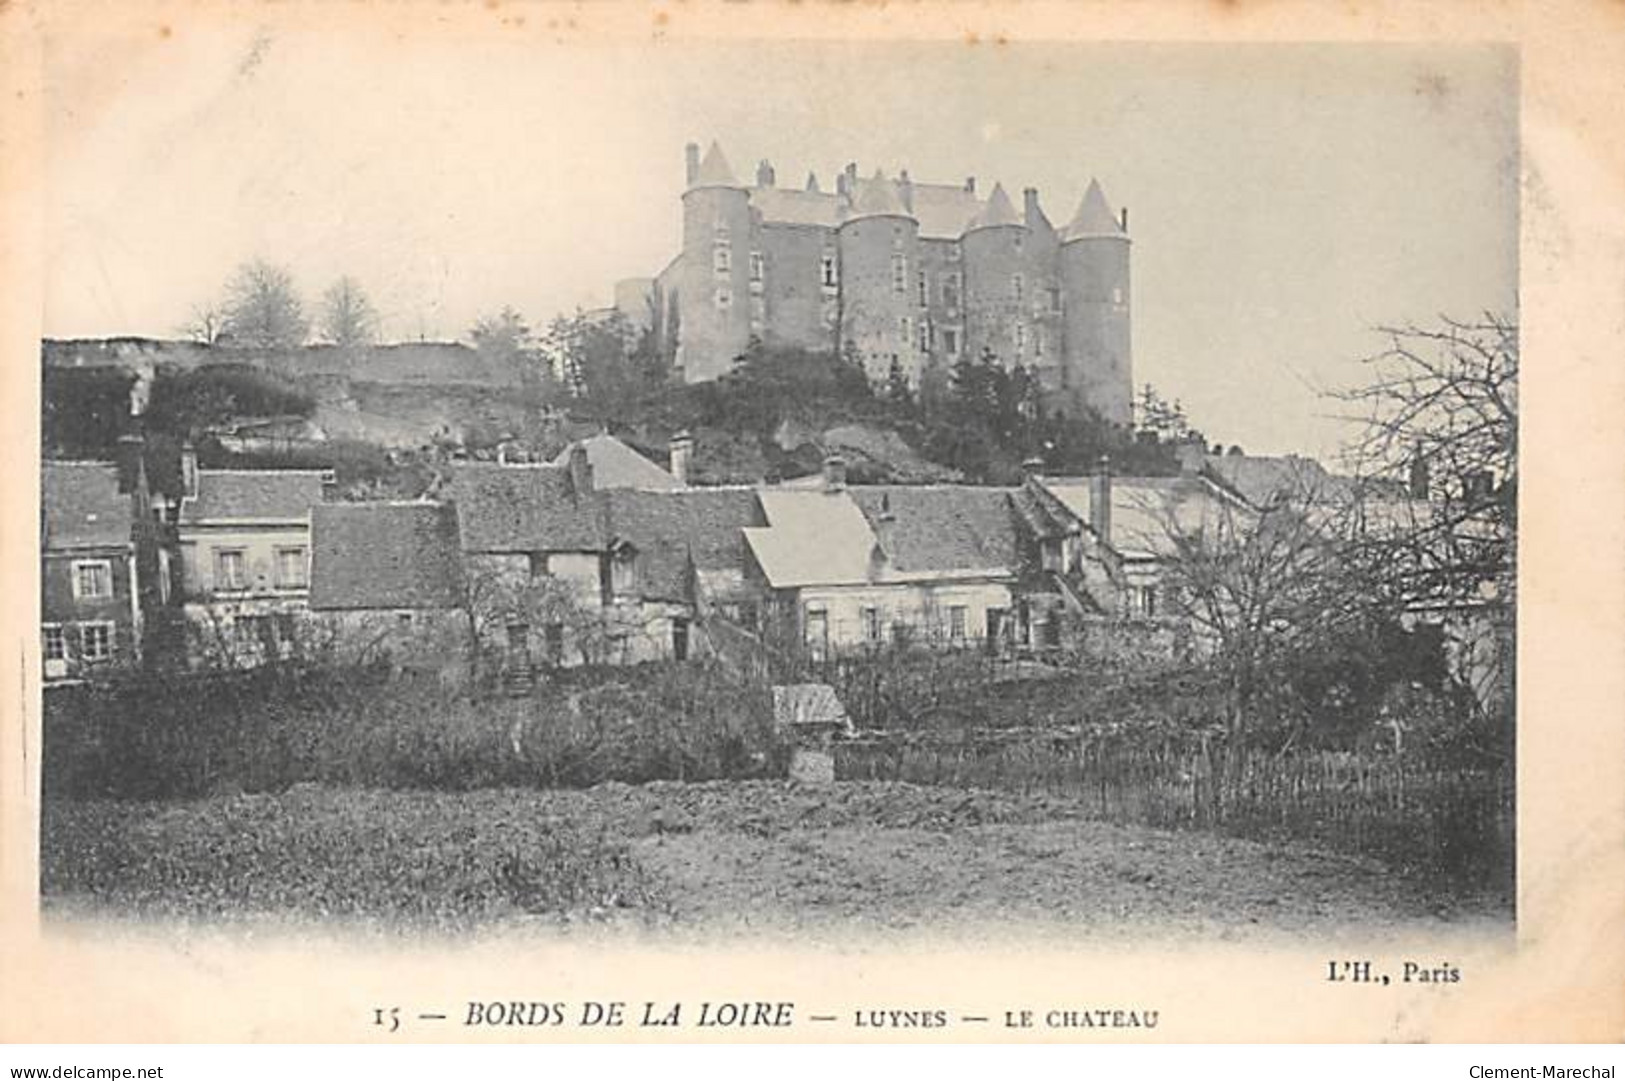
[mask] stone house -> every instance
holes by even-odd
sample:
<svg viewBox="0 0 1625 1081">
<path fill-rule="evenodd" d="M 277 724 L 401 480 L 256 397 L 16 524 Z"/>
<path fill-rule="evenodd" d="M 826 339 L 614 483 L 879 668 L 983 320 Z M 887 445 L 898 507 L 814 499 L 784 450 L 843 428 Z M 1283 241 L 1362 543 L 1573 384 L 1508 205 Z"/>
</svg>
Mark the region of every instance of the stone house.
<svg viewBox="0 0 1625 1081">
<path fill-rule="evenodd" d="M 140 459 L 140 441 L 121 442 L 121 462 L 45 461 L 41 469 L 41 517 L 40 521 L 42 677 L 48 685 L 139 664 L 147 650 L 149 628 L 157 609 L 171 601 L 169 554 L 153 516 Z"/>
</svg>

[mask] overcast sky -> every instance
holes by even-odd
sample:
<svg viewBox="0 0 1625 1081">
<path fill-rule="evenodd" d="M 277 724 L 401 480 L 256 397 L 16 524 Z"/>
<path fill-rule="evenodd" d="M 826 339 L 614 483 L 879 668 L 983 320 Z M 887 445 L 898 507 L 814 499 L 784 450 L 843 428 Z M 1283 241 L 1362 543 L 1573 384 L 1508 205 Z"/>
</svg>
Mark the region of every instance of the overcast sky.
<svg viewBox="0 0 1625 1081">
<path fill-rule="evenodd" d="M 1052 222 L 1066 221 L 1092 176 L 1132 215 L 1135 379 L 1180 400 L 1212 437 L 1258 452 L 1329 452 L 1342 434 L 1318 388 L 1350 383 L 1377 324 L 1515 310 L 1517 273 L 1517 78 L 1515 54 L 1497 47 L 844 44 L 557 45 L 448 39 L 360 45 L 354 38 L 187 31 L 140 51 L 81 40 L 50 51 L 47 335 L 174 335 L 194 304 L 217 296 L 235 265 L 256 255 L 288 266 L 309 301 L 341 273 L 359 277 L 382 313 L 385 338 L 462 338 L 476 316 L 511 303 L 538 325 L 560 311 L 608 304 L 615 278 L 654 274 L 678 246 L 684 142 L 718 138 L 743 180 L 767 157 L 784 185 L 800 185 L 811 168 L 828 187 L 844 162 L 940 181 L 1037 188 Z"/>
</svg>

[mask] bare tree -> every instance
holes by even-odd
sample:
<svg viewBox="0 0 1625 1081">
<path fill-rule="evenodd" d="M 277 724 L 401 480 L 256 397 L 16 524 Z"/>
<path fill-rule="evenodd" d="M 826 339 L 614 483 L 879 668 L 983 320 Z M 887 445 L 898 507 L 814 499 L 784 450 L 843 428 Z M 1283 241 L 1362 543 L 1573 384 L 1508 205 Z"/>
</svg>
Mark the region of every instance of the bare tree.
<svg viewBox="0 0 1625 1081">
<path fill-rule="evenodd" d="M 304 344 L 310 329 L 288 271 L 262 260 L 253 260 L 239 268 L 228 287 L 221 338 L 228 339 L 232 345 L 261 348 L 296 348 Z"/>
<path fill-rule="evenodd" d="M 194 306 L 187 322 L 180 327 L 180 332 L 190 340 L 201 345 L 212 346 L 218 341 L 224 331 L 226 321 L 224 312 L 220 305 L 211 302 Z"/>
<path fill-rule="evenodd" d="M 1517 528 L 1518 327 L 1506 318 L 1490 315 L 1472 324 L 1443 319 L 1437 327 L 1385 328 L 1389 346 L 1364 361 L 1373 375 L 1365 385 L 1337 396 L 1354 410 L 1363 430 L 1351 453 L 1354 470 L 1366 480 L 1363 489 L 1368 542 L 1399 585 L 1412 599 L 1451 603 L 1495 597 L 1511 601 Z M 1398 477 L 1405 477 L 1403 492 L 1398 491 Z"/>
<path fill-rule="evenodd" d="M 354 348 L 372 344 L 377 338 L 377 313 L 360 284 L 351 276 L 343 276 L 324 292 L 319 322 L 319 330 L 322 337 L 340 348 Z"/>
</svg>

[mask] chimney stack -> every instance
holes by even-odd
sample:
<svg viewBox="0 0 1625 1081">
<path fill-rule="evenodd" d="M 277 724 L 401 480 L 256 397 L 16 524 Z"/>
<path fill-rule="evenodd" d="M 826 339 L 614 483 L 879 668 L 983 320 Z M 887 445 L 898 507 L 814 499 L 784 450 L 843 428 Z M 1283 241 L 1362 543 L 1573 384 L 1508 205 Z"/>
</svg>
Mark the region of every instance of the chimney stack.
<svg viewBox="0 0 1625 1081">
<path fill-rule="evenodd" d="M 1125 205 L 1120 211 L 1121 230 L 1126 234 L 1129 229 L 1129 214 L 1128 209 Z"/>
<path fill-rule="evenodd" d="M 1096 472 L 1091 476 L 1090 527 L 1101 541 L 1107 543 L 1111 543 L 1112 506 L 1112 477 L 1109 456 L 1101 455 Z"/>
<path fill-rule="evenodd" d="M 759 163 L 757 169 L 757 188 L 771 188 L 775 186 L 776 177 L 775 172 L 769 160 L 763 158 Z"/>
<path fill-rule="evenodd" d="M 899 175 L 897 185 L 900 197 L 906 209 L 911 213 L 913 212 L 913 184 L 907 169 L 902 169 Z"/>
<path fill-rule="evenodd" d="M 567 465 L 572 493 L 577 498 L 591 494 L 593 490 L 593 478 L 592 469 L 585 446 L 578 442 L 571 445 L 567 460 Z"/>
<path fill-rule="evenodd" d="M 1024 481 L 1037 479 L 1043 475 L 1045 463 L 1041 457 L 1034 455 L 1023 460 L 1021 464 L 1021 472 Z"/>
<path fill-rule="evenodd" d="M 823 465 L 823 487 L 826 492 L 838 492 L 845 489 L 847 478 L 847 465 L 845 459 L 837 454 L 831 454 L 825 457 Z"/>
<path fill-rule="evenodd" d="M 196 499 L 198 495 L 198 465 L 195 447 L 188 441 L 182 445 L 180 456 L 180 466 L 183 498 Z"/>
<path fill-rule="evenodd" d="M 1175 444 L 1175 454 L 1182 474 L 1195 475 L 1200 473 L 1205 463 L 1207 448 L 1204 440 L 1187 438 Z"/>
<path fill-rule="evenodd" d="M 1038 193 L 1036 188 L 1029 187 L 1024 189 L 1024 218 L 1026 225 L 1030 228 L 1035 227 L 1042 213 L 1039 208 Z"/>
<path fill-rule="evenodd" d="M 117 439 L 116 468 L 118 490 L 120 494 L 127 495 L 138 493 L 144 486 L 142 482 L 144 442 L 141 436 L 134 434 L 124 434 Z"/>
<path fill-rule="evenodd" d="M 968 176 L 964 182 L 964 192 L 974 195 L 976 191 L 976 176 Z"/>
<path fill-rule="evenodd" d="M 687 487 L 689 483 L 691 463 L 694 443 L 691 435 L 686 429 L 673 434 L 669 443 L 670 472 L 681 486 Z"/>
<path fill-rule="evenodd" d="M 700 149 L 697 143 L 690 142 L 685 146 L 686 185 L 691 187 L 695 184 L 699 169 L 699 163 Z"/>
</svg>

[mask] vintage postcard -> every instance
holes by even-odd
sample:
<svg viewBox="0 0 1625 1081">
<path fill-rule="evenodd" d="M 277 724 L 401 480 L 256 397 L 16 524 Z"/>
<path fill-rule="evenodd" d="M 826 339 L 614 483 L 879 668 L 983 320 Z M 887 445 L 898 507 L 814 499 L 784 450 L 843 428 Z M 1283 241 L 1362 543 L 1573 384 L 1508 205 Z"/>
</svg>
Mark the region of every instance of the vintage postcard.
<svg viewBox="0 0 1625 1081">
<path fill-rule="evenodd" d="M 465 4 L 0 5 L 8 485 L 1 1034 L 15 1041 L 1613 1041 L 1625 1036 L 1625 818 L 1618 344 L 1625 319 L 1625 165 L 1617 147 L 1625 16 L 1616 5 Z"/>
</svg>

